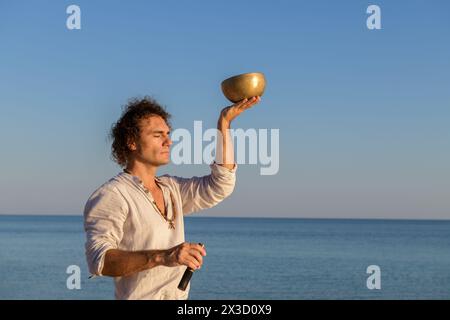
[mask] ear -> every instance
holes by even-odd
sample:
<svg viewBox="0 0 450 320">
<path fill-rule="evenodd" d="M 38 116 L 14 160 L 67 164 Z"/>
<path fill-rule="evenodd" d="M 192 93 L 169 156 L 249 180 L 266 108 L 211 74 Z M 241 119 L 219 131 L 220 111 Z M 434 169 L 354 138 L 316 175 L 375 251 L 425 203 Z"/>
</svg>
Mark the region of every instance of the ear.
<svg viewBox="0 0 450 320">
<path fill-rule="evenodd" d="M 130 151 L 136 151 L 137 149 L 137 148 L 136 144 L 134 140 L 130 138 L 127 143 L 127 145 Z"/>
</svg>

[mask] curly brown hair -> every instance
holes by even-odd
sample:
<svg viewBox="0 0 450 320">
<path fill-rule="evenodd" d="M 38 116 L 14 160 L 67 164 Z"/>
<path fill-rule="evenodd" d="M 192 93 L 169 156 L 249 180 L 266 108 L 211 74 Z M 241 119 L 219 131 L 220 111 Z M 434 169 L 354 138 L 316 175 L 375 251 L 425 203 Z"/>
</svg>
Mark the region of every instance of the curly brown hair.
<svg viewBox="0 0 450 320">
<path fill-rule="evenodd" d="M 109 137 L 112 139 L 112 144 L 111 148 L 112 152 L 112 159 L 122 167 L 126 167 L 129 156 L 132 152 L 129 148 L 129 143 L 138 140 L 140 133 L 139 124 L 140 120 L 153 116 L 159 116 L 163 118 L 168 126 L 170 127 L 169 120 L 172 116 L 166 111 L 165 107 L 162 106 L 151 97 L 146 96 L 143 98 L 131 98 L 126 105 L 119 120 L 112 126 Z"/>
</svg>

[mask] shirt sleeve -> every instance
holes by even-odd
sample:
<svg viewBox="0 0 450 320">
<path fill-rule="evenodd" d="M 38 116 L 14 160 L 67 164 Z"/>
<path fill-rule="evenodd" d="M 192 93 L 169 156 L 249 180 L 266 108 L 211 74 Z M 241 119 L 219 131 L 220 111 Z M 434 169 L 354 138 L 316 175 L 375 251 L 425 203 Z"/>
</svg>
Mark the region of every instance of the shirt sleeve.
<svg viewBox="0 0 450 320">
<path fill-rule="evenodd" d="M 84 225 L 86 236 L 85 250 L 88 267 L 91 274 L 100 276 L 104 265 L 105 254 L 108 250 L 118 248 L 120 242 L 123 236 L 123 226 L 127 216 L 128 211 L 128 207 L 125 200 L 119 192 L 113 188 L 101 188 L 92 194 L 85 206 L 84 213 Z"/>
<path fill-rule="evenodd" d="M 216 205 L 231 194 L 235 188 L 237 164 L 231 169 L 219 165 L 214 161 L 210 166 L 211 170 L 211 174 L 200 177 L 185 178 L 177 177 L 173 177 L 179 188 L 182 202 L 183 214 L 187 214 L 205 209 L 210 208 Z"/>
</svg>

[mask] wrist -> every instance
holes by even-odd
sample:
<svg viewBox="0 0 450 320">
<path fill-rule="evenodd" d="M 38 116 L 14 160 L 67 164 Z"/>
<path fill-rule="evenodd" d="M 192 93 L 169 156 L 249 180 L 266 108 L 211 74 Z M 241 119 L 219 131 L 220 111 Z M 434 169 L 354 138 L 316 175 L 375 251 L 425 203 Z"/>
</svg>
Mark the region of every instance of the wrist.
<svg viewBox="0 0 450 320">
<path fill-rule="evenodd" d="M 231 122 L 230 121 L 226 119 L 221 117 L 220 119 L 219 117 L 218 124 L 218 129 L 220 130 L 225 129 L 229 129 L 231 124 Z"/>
</svg>

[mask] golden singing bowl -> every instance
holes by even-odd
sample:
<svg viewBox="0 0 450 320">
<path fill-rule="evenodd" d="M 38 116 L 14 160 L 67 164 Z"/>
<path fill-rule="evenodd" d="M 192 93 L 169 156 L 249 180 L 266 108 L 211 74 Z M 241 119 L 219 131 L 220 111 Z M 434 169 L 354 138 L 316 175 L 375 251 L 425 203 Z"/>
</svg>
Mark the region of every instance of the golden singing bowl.
<svg viewBox="0 0 450 320">
<path fill-rule="evenodd" d="M 235 103 L 242 100 L 246 98 L 250 98 L 256 96 L 262 96 L 264 92 L 266 83 L 265 78 L 263 73 L 247 73 L 243 74 L 237 75 L 223 81 L 221 84 L 222 91 L 226 98 Z"/>
</svg>

